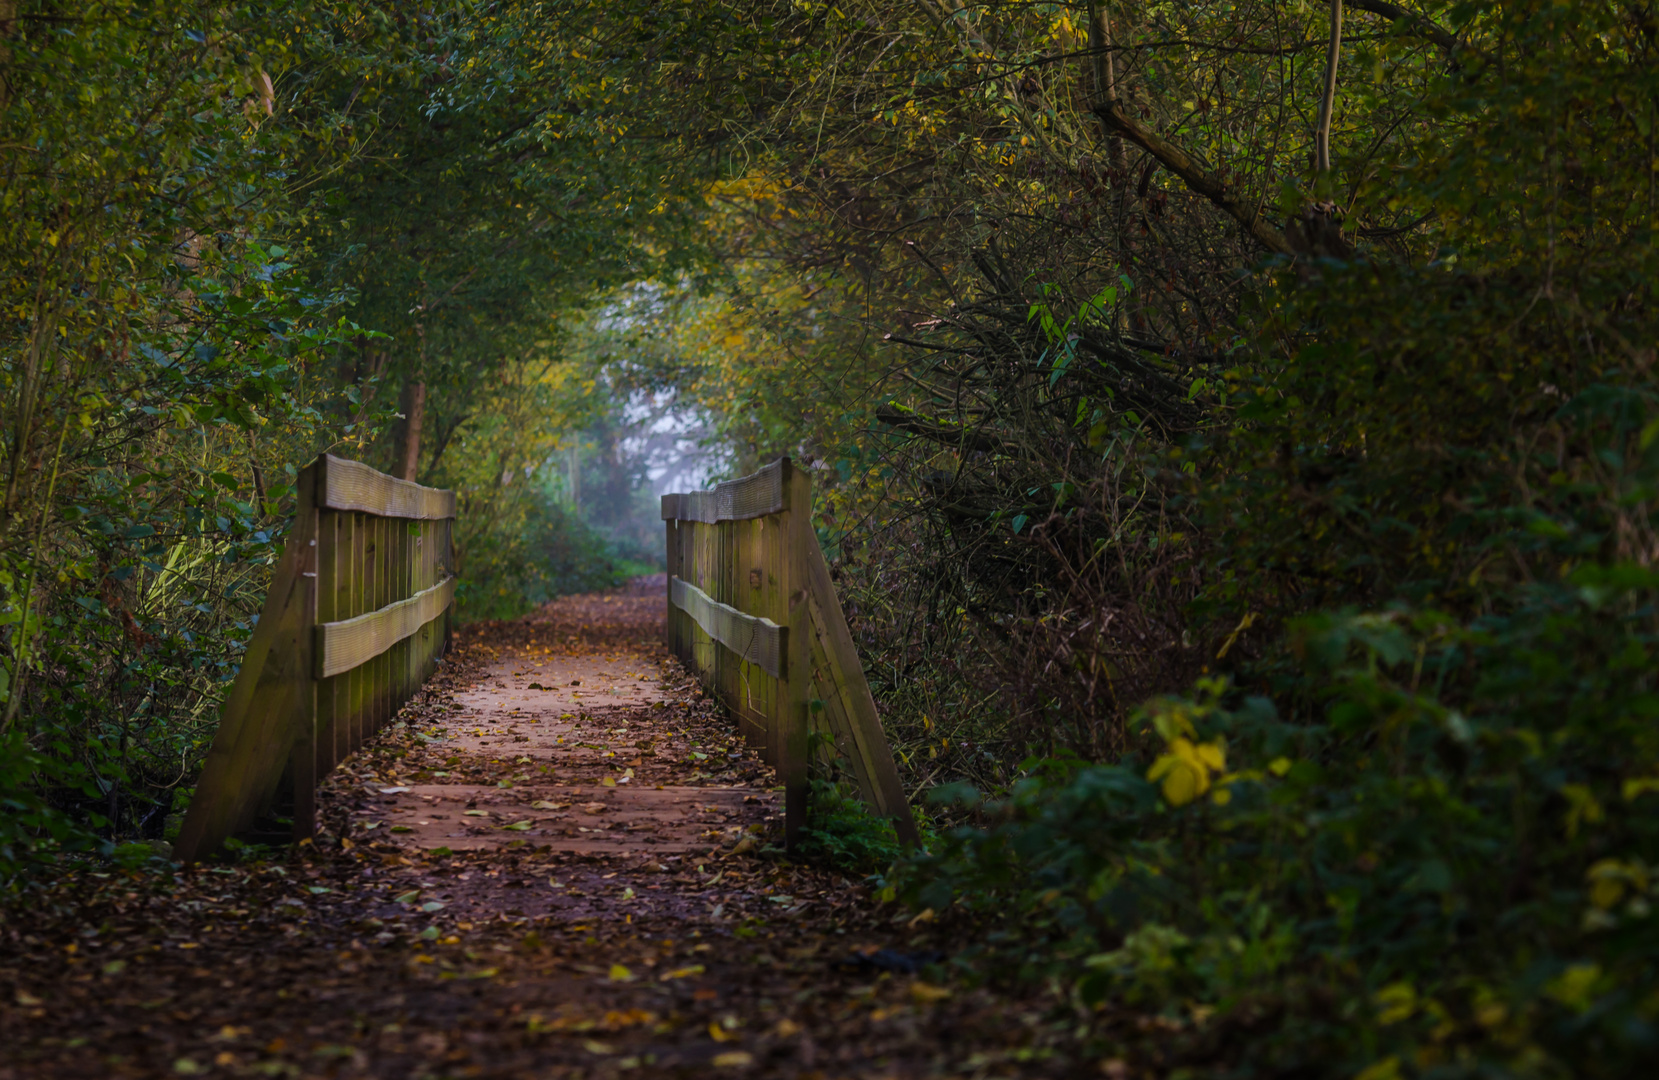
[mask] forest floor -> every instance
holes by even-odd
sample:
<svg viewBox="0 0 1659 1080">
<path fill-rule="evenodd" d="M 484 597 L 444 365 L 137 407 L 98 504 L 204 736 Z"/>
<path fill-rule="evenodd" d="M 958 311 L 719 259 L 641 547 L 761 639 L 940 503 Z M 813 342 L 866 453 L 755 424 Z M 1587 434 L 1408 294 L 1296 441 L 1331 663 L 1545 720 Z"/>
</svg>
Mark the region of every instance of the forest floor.
<svg viewBox="0 0 1659 1080">
<path fill-rule="evenodd" d="M 465 627 L 441 671 L 389 727 L 332 773 L 319 797 L 322 830 L 316 843 L 186 870 L 83 864 L 29 890 L 0 913 L 0 1078 L 160 1076 L 603 1077 L 630 1075 L 839 1077 L 1127 1075 L 1123 1061 L 1088 1061 L 1078 1054 L 1079 1019 L 1056 993 L 1027 1002 L 949 981 L 951 943 L 940 925 L 875 899 L 865 885 L 832 870 L 793 863 L 778 852 L 781 808 L 772 773 L 744 746 L 734 724 L 661 647 L 662 584 L 561 600 L 522 620 Z"/>
</svg>

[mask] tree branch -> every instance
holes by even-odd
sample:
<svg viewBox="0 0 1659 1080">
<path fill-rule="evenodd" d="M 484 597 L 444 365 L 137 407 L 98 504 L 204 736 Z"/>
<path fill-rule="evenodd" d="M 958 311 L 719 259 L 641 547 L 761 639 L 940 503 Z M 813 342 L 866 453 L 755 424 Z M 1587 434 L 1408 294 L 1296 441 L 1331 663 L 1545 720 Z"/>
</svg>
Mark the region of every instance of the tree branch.
<svg viewBox="0 0 1659 1080">
<path fill-rule="evenodd" d="M 1118 103 L 1108 102 L 1096 106 L 1094 110 L 1103 122 L 1150 153 L 1166 168 L 1181 178 L 1190 189 L 1203 196 L 1236 219 L 1257 242 L 1270 251 L 1286 255 L 1295 254 L 1284 235 L 1258 216 L 1254 202 L 1241 199 L 1228 189 L 1225 183 L 1212 175 L 1177 146 L 1165 140 L 1149 127 L 1125 113 Z"/>
<path fill-rule="evenodd" d="M 1325 75 L 1316 140 L 1316 167 L 1319 174 L 1329 173 L 1331 168 L 1330 135 L 1334 111 L 1334 104 L 1342 37 L 1342 0 L 1330 0 L 1330 31 Z"/>
<path fill-rule="evenodd" d="M 1419 36 L 1441 47 L 1449 54 L 1454 55 L 1471 48 L 1458 40 L 1456 36 L 1424 16 L 1406 10 L 1383 0 L 1350 0 L 1355 7 L 1394 22 L 1403 22 Z"/>
</svg>

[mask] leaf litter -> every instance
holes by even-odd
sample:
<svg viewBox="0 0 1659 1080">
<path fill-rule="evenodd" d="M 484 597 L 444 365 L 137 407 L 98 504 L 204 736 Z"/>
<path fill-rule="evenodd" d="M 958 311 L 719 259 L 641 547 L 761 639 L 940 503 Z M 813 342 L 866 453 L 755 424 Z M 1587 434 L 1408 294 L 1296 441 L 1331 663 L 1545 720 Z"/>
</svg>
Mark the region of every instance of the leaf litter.
<svg viewBox="0 0 1659 1080">
<path fill-rule="evenodd" d="M 157 860 L 136 869 L 87 862 L 29 882 L 0 912 L 0 1078 L 193 1076 L 602 1077 L 646 1069 L 651 1075 L 846 1076 L 1062 1076 L 1096 1072 L 1090 1031 L 1113 1018 L 1075 1014 L 1060 990 L 1049 1000 L 1010 1000 L 994 987 L 968 985 L 945 957 L 955 928 L 945 919 L 922 923 L 836 872 L 784 859 L 773 773 L 742 745 L 734 725 L 659 646 L 662 599 L 657 586 L 557 600 L 529 619 L 464 627 L 445 666 L 390 727 L 336 769 L 319 794 L 319 838 L 295 849 L 245 849 L 241 860 L 181 869 Z M 487 707 L 518 722 L 577 724 L 599 751 L 572 746 L 552 767 L 562 794 L 595 793 L 619 769 L 601 754 L 622 747 L 639 791 L 697 788 L 691 807 L 667 800 L 630 811 L 642 825 L 594 846 L 581 834 L 535 837 L 522 817 L 472 848 L 371 831 L 387 806 L 431 824 L 446 788 L 480 802 L 480 784 L 550 785 L 514 758 L 456 746 Z M 596 660 L 630 673 L 655 672 L 656 700 L 532 716 L 511 699 L 515 678 L 565 688 L 573 664 L 592 688 Z M 618 803 L 560 801 L 539 790 L 528 808 L 598 819 L 618 815 Z M 692 820 L 694 844 L 654 844 L 653 816 Z M 444 822 L 488 821 L 490 812 L 474 805 Z"/>
</svg>

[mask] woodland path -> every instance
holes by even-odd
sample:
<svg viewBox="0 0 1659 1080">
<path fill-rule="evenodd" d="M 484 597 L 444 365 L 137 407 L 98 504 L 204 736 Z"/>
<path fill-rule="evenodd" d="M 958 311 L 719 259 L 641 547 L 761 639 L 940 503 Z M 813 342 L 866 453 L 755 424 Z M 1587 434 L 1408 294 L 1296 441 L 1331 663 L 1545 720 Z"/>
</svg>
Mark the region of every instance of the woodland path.
<svg viewBox="0 0 1659 1080">
<path fill-rule="evenodd" d="M 41 1077 L 268 1076 L 482 1077 L 735 1076 L 835 1077 L 1101 1075 L 1096 1064 L 1067 1059 L 1061 1001 L 1015 1003 L 982 989 L 946 988 L 947 971 L 920 962 L 949 952 L 940 928 L 873 897 L 837 872 L 791 864 L 776 851 L 781 811 L 770 771 L 744 749 L 734 725 L 661 648 L 661 579 L 614 593 L 562 599 L 524 620 L 466 627 L 443 668 L 392 726 L 334 771 L 320 796 L 321 836 L 296 854 L 175 872 L 91 866 L 35 890 L 0 916 L 0 1080 Z"/>
</svg>

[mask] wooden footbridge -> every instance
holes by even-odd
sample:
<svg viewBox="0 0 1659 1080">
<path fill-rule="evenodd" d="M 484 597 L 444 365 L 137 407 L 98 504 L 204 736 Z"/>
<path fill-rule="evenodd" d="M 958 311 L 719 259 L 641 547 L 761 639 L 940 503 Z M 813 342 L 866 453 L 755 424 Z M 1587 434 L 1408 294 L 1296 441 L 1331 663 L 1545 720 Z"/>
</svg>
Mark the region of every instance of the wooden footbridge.
<svg viewBox="0 0 1659 1080">
<path fill-rule="evenodd" d="M 180 860 L 196 862 L 282 807 L 291 807 L 295 842 L 315 835 L 317 782 L 391 720 L 440 665 L 453 629 L 455 494 L 389 477 L 357 462 L 324 455 L 300 472 L 295 518 L 240 670 L 221 708 L 221 721 L 175 847 Z M 735 714 L 749 742 L 778 773 L 786 791 L 786 837 L 792 844 L 807 816 L 811 763 L 844 762 L 865 801 L 911 844 L 917 835 L 876 709 L 810 521 L 811 487 L 809 474 L 782 458 L 756 473 L 708 491 L 663 496 L 667 562 L 666 631 L 668 648 Z"/>
</svg>

